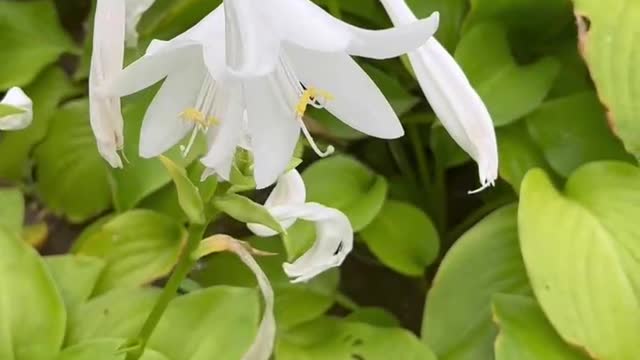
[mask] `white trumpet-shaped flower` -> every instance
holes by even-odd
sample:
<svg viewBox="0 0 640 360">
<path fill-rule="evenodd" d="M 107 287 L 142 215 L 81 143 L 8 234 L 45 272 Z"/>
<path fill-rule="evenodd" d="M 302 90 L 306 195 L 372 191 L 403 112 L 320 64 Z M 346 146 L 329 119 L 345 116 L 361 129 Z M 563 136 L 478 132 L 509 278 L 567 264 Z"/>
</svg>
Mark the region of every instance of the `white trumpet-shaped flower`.
<svg viewBox="0 0 640 360">
<path fill-rule="evenodd" d="M 32 101 L 23 91 L 23 90 L 17 87 L 13 87 L 7 91 L 6 95 L 0 102 L 0 104 L 8 106 L 16 110 L 15 113 L 0 117 L 0 130 L 19 130 L 25 128 L 31 124 L 33 117 L 33 105 Z"/>
<path fill-rule="evenodd" d="M 348 51 L 342 51 L 338 48 L 327 48 L 328 52 L 313 51 L 293 43 L 284 43 L 278 46 L 277 62 L 271 71 L 259 76 L 246 77 L 235 71 L 227 71 L 226 58 L 235 58 L 239 52 L 234 49 L 246 47 L 253 31 L 246 36 L 237 32 L 239 39 L 226 33 L 237 24 L 225 24 L 225 5 L 218 8 L 190 30 L 167 42 L 154 42 L 143 57 L 126 69 L 111 88 L 114 93 L 123 96 L 149 86 L 166 77 L 165 81 L 148 110 L 143 123 L 140 150 L 143 157 L 155 156 L 172 147 L 191 130 L 193 138 L 198 131 L 210 132 L 210 150 L 201 161 L 224 179 L 228 178 L 235 151 L 246 131 L 250 137 L 255 163 L 254 174 L 257 186 L 261 189 L 272 184 L 286 169 L 291 159 L 301 131 L 318 154 L 324 157 L 333 150 L 322 151 L 316 146 L 302 119 L 308 106 L 323 107 L 357 130 L 381 138 L 395 138 L 404 134 L 399 121 L 389 104 L 375 84 L 350 56 Z M 379 58 L 399 55 L 416 47 L 430 37 L 437 26 L 437 14 L 429 18 L 397 29 L 384 31 L 368 31 L 352 27 L 333 19 L 334 28 L 347 29 L 352 32 L 347 50 L 351 53 Z M 313 13 L 325 19 L 326 13 L 313 7 Z M 253 9 L 246 16 L 258 16 Z M 259 9 L 263 2 L 254 2 Z M 276 31 L 265 27 L 264 32 Z"/>
<path fill-rule="evenodd" d="M 125 38 L 125 42 L 128 47 L 136 47 L 138 43 L 138 34 L 137 27 L 144 13 L 153 5 L 156 0 L 126 0 L 126 17 Z"/>
<path fill-rule="evenodd" d="M 498 154 L 495 133 L 492 120 L 486 106 L 471 85 L 462 70 L 453 58 L 441 44 L 434 38 L 430 38 L 425 45 L 408 54 L 417 79 L 424 93 L 442 124 L 453 138 L 478 164 L 480 181 L 482 185 L 478 191 L 494 184 L 498 174 Z M 404 0 L 380 0 L 384 6 L 394 24 L 402 24 L 414 22 L 416 18 Z"/>
<path fill-rule="evenodd" d="M 286 274 L 291 278 L 294 283 L 307 281 L 327 270 L 334 267 L 340 266 L 353 247 L 353 230 L 349 220 L 341 211 L 315 203 L 304 203 L 305 193 L 304 184 L 300 175 L 296 170 L 292 170 L 280 177 L 276 186 L 265 203 L 265 207 L 278 222 L 285 228 L 291 226 L 296 220 L 300 219 L 313 222 L 316 228 L 316 238 L 313 246 L 293 263 L 285 263 L 283 267 Z M 253 224 L 248 224 L 249 229 L 257 235 L 264 237 L 276 235 L 273 231 L 261 225 Z"/>
<path fill-rule="evenodd" d="M 94 25 L 93 47 L 89 80 L 90 110 L 90 120 L 100 154 L 114 167 L 122 167 L 122 162 L 117 152 L 123 148 L 123 120 L 120 105 L 120 97 L 106 92 L 106 85 L 122 70 L 124 53 L 125 15 L 125 0 L 97 0 Z"/>
</svg>

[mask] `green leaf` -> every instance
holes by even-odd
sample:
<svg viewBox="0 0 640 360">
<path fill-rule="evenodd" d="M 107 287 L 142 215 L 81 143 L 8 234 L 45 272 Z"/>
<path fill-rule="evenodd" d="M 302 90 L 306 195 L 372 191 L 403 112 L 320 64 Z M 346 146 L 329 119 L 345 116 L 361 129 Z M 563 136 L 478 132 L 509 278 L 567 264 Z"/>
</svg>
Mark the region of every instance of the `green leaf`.
<svg viewBox="0 0 640 360">
<path fill-rule="evenodd" d="M 383 264 L 400 273 L 409 276 L 423 276 L 426 267 L 432 263 L 438 255 L 440 245 L 438 233 L 428 215 L 418 208 L 410 204 L 392 200 L 388 200 L 376 218 L 365 228 L 360 233 L 362 239 Z"/>
<path fill-rule="evenodd" d="M 257 293 L 254 289 L 238 288 L 219 286 L 198 291 L 176 298 L 171 303 L 150 339 L 149 346 L 167 355 L 171 360 L 209 360 L 218 358 L 231 359 L 240 359 L 252 343 L 256 334 L 259 320 L 260 305 Z"/>
<path fill-rule="evenodd" d="M 448 133 L 446 129 L 438 122 L 433 125 L 430 134 L 430 144 L 432 149 L 440 162 L 447 168 L 457 167 L 470 161 L 471 157 L 458 145 Z"/>
<path fill-rule="evenodd" d="M 286 332 L 278 341 L 276 351 L 276 359 L 281 360 L 308 360 L 345 359 L 389 360 L 391 353 L 394 359 L 413 360 L 435 360 L 436 358 L 426 345 L 418 340 L 415 336 L 405 329 L 373 326 L 363 323 L 340 320 L 326 317 L 302 325 Z"/>
<path fill-rule="evenodd" d="M 45 139 L 36 149 L 35 155 L 38 178 L 36 186 L 39 194 L 47 207 L 55 213 L 66 216 L 71 222 L 82 222 L 101 213 L 111 205 L 111 193 L 107 176 L 106 164 L 98 152 L 89 121 L 89 107 L 86 98 L 68 103 L 52 116 L 50 130 Z"/>
<path fill-rule="evenodd" d="M 547 161 L 542 151 L 533 140 L 527 129 L 526 123 L 522 122 L 517 123 L 501 127 L 496 130 L 498 144 L 499 158 L 499 169 L 500 177 L 509 183 L 517 193 L 519 192 L 521 183 L 528 171 L 534 168 L 543 168 L 551 172 L 551 167 Z"/>
<path fill-rule="evenodd" d="M 468 0 L 433 0 L 429 1 L 419 0 L 407 0 L 407 4 L 410 6 L 414 13 L 419 18 L 424 18 L 436 11 L 440 13 L 440 20 L 436 37 L 442 45 L 450 51 L 453 51 L 459 39 L 461 26 L 468 7 Z"/>
<path fill-rule="evenodd" d="M 115 208 L 120 212 L 132 209 L 146 197 L 161 189 L 171 181 L 171 177 L 162 164 L 154 158 L 148 159 L 139 156 L 139 144 L 142 122 L 148 106 L 155 95 L 156 89 L 152 88 L 130 98 L 124 107 L 123 115 L 125 120 L 124 131 L 125 143 L 123 151 L 127 160 L 123 169 L 110 169 L 112 179 L 114 204 Z M 185 167 L 194 161 L 202 153 L 204 142 L 197 141 L 186 158 L 180 152 L 179 145 L 163 154 L 181 167 Z"/>
<path fill-rule="evenodd" d="M 60 256 L 50 256 L 45 258 L 45 262 L 64 300 L 66 308 L 69 311 L 88 300 L 93 291 L 101 273 L 105 266 L 105 262 L 98 258 L 85 256 L 69 255 L 62 255 Z"/>
<path fill-rule="evenodd" d="M 48 360 L 59 352 L 65 335 L 65 323 L 66 315 L 63 301 L 55 286 L 54 282 L 38 254 L 29 246 L 13 234 L 0 227 L 0 317 L 2 325 L 0 329 L 0 358 L 8 360 Z"/>
<path fill-rule="evenodd" d="M 213 201 L 216 208 L 237 220 L 244 223 L 256 223 L 264 225 L 277 232 L 282 234 L 286 232 L 279 223 L 269 212 L 265 207 L 257 203 L 246 197 L 235 194 L 227 194 L 227 195 L 216 197 Z"/>
<path fill-rule="evenodd" d="M 496 293 L 515 293 L 522 294 L 530 292 L 527 277 L 518 244 L 516 220 L 516 207 L 512 205 L 501 208 L 489 215 L 460 238 L 446 255 L 439 269 L 427 298 L 422 327 L 422 337 L 432 348 L 440 360 L 476 360 L 493 359 L 493 344 L 497 331 L 491 320 L 491 298 Z"/>
<path fill-rule="evenodd" d="M 42 72 L 33 82 L 24 89 L 33 102 L 33 119 L 31 124 L 23 130 L 7 132 L 3 132 L 0 141 L 0 154 L 11 154 L 11 156 L 0 156 L 0 173 L 3 179 L 19 181 L 29 175 L 32 163 L 29 159 L 34 146 L 46 136 L 49 120 L 54 113 L 60 101 L 76 91 L 63 71 L 57 67 L 50 67 Z"/>
<path fill-rule="evenodd" d="M 498 22 L 503 25 L 521 41 L 523 46 L 530 47 L 544 45 L 548 42 L 557 39 L 558 34 L 574 21 L 571 11 L 571 4 L 569 0 L 511 0 L 505 1 L 483 0 L 470 0 L 471 8 L 463 27 L 465 31 L 480 23 L 491 21 Z"/>
<path fill-rule="evenodd" d="M 58 20 L 53 2 L 44 0 L 23 2 L 6 1 L 0 2 L 0 53 L 0 57 L 3 61 L 0 70 L 0 91 L 13 86 L 24 86 L 31 82 L 43 68 L 57 60 L 59 56 L 66 52 L 74 51 L 75 47 L 71 39 L 62 28 Z"/>
<path fill-rule="evenodd" d="M 640 159 L 640 110 L 637 105 L 640 100 L 637 93 L 640 82 L 640 74 L 632 70 L 640 61 L 640 55 L 637 41 L 634 41 L 634 35 L 640 30 L 640 3 L 632 0 L 617 0 L 604 2 L 595 0 L 574 0 L 575 11 L 579 19 L 579 46 L 586 61 L 600 98 L 607 109 L 608 120 L 615 133 L 621 138 L 627 150 Z"/>
<path fill-rule="evenodd" d="M 221 4 L 220 0 L 203 1 L 195 0 L 157 0 L 154 4 L 143 16 L 138 26 L 138 30 L 142 41 L 154 39 L 169 39 L 180 34 L 198 22 Z"/>
<path fill-rule="evenodd" d="M 560 69 L 560 63 L 551 57 L 543 58 L 531 64 L 522 66 L 518 65 L 512 55 L 507 38 L 507 34 L 504 28 L 495 24 L 488 23 L 475 26 L 462 37 L 454 56 L 465 72 L 472 84 L 486 104 L 496 126 L 501 126 L 513 122 L 536 109 L 542 102 L 552 87 Z"/>
<path fill-rule="evenodd" d="M 288 328 L 317 318 L 325 313 L 334 304 L 339 282 L 339 273 L 337 269 L 323 273 L 306 283 L 292 284 L 284 272 L 282 265 L 287 260 L 283 244 L 275 238 L 264 238 L 252 237 L 247 240 L 255 248 L 277 254 L 273 256 L 255 258 L 268 277 L 274 290 L 275 310 L 276 320 L 279 328 Z M 194 279 L 203 286 L 226 285 L 239 286 L 255 288 L 257 285 L 254 274 L 243 264 L 239 261 L 236 255 L 227 253 L 212 255 L 205 263 L 203 267 L 195 273 Z"/>
<path fill-rule="evenodd" d="M 162 156 L 159 158 L 172 178 L 177 190 L 178 197 L 178 201 L 182 209 L 192 223 L 201 224 L 205 223 L 204 214 L 204 206 L 197 187 L 190 180 L 184 168 L 178 166 L 177 164 L 167 157 Z"/>
<path fill-rule="evenodd" d="M 533 139 L 539 145 L 553 169 L 563 176 L 568 176 L 578 167 L 589 162 L 599 160 L 626 160 L 633 161 L 633 158 L 626 153 L 621 143 L 613 135 L 607 125 L 604 112 L 594 93 L 587 92 L 547 102 L 536 111 L 526 118 L 526 124 Z"/>
<path fill-rule="evenodd" d="M 616 360 L 634 358 L 637 354 L 637 335 L 640 331 L 640 301 L 638 297 L 640 286 L 640 248 L 637 240 L 640 236 L 639 228 L 630 220 L 640 215 L 640 169 L 628 164 L 616 162 L 596 162 L 580 168 L 567 181 L 564 193 L 557 191 L 544 172 L 532 169 L 523 182 L 518 221 L 521 248 L 531 283 L 537 298 L 550 321 L 567 342 L 586 349 L 595 358 Z"/>
<path fill-rule="evenodd" d="M 500 333 L 495 343 L 496 360 L 538 360 L 542 359 L 549 360 L 589 360 L 588 356 L 580 353 L 562 340 L 551 325 L 534 299 L 522 296 L 501 294 L 496 294 L 493 299 L 493 310 L 494 316 L 500 329 Z"/>
<path fill-rule="evenodd" d="M 345 320 L 355 322 L 359 322 L 368 324 L 373 325 L 379 327 L 400 327 L 401 325 L 399 320 L 393 314 L 386 310 L 382 308 L 370 307 L 362 307 L 357 309 L 344 318 Z"/>
<path fill-rule="evenodd" d="M 133 210 L 115 217 L 99 227 L 97 231 L 86 238 L 74 251 L 79 254 L 97 257 L 106 261 L 106 266 L 93 293 L 100 294 L 117 287 L 130 287 L 149 283 L 169 273 L 177 261 L 180 252 L 187 235 L 183 227 L 172 219 L 164 215 L 147 210 Z"/>
<path fill-rule="evenodd" d="M 67 348 L 56 357 L 55 360 L 124 360 L 126 355 L 125 353 L 119 350 L 120 346 L 126 342 L 126 339 L 92 339 L 92 340 L 73 346 Z M 157 352 L 147 348 L 140 359 L 143 360 L 169 360 L 168 358 Z"/>
<path fill-rule="evenodd" d="M 19 189 L 9 188 L 0 189 L 0 226 L 14 235 L 19 236 L 22 234 L 25 212 L 25 203 L 23 195 Z"/>
<path fill-rule="evenodd" d="M 71 346 L 102 338 L 117 338 L 126 339 L 133 338 L 137 334 L 160 294 L 160 290 L 155 288 L 123 288 L 110 291 L 87 302 L 82 304 L 69 313 L 68 331 L 65 340 L 65 346 Z"/>
<path fill-rule="evenodd" d="M 345 155 L 336 155 L 331 157 L 317 161 L 304 171 L 302 175 L 307 188 L 307 201 L 320 203 L 324 205 L 338 209 L 345 213 L 349 219 L 355 231 L 359 231 L 371 223 L 381 210 L 386 198 L 388 185 L 385 178 L 376 174 L 355 159 Z"/>
<path fill-rule="evenodd" d="M 5 104 L 0 104 L 0 122 L 2 121 L 2 117 L 19 114 L 26 112 L 26 110 L 20 108 Z"/>
</svg>

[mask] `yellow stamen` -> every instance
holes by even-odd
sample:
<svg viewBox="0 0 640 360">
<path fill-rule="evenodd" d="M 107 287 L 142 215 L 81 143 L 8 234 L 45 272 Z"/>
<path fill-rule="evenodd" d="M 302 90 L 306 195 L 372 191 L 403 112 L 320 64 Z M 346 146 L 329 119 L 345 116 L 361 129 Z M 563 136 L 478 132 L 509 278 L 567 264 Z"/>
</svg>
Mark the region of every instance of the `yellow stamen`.
<svg viewBox="0 0 640 360">
<path fill-rule="evenodd" d="M 219 120 L 214 117 L 205 118 L 205 115 L 200 111 L 194 108 L 188 108 L 179 114 L 181 118 L 185 120 L 199 125 L 203 128 L 207 128 L 210 126 L 217 125 L 220 123 Z"/>
<path fill-rule="evenodd" d="M 322 98 L 326 101 L 330 101 L 334 99 L 333 95 L 326 91 L 310 87 L 303 92 L 297 105 L 296 106 L 296 113 L 299 117 L 303 117 L 306 111 L 309 104 L 314 102 L 318 97 Z"/>
</svg>

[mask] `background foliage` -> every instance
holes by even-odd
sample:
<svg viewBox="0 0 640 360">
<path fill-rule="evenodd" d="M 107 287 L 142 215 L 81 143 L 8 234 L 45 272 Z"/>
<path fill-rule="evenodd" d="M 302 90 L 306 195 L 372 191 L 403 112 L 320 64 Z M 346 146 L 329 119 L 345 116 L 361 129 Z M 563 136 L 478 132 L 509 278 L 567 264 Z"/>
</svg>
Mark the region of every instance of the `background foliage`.
<svg viewBox="0 0 640 360">
<path fill-rule="evenodd" d="M 637 358 L 640 323 L 640 231 L 634 222 L 640 215 L 640 74 L 634 65 L 639 63 L 640 3 L 632 0 L 407 0 L 419 17 L 439 10 L 442 24 L 436 37 L 452 52 L 489 108 L 498 136 L 501 178 L 496 187 L 473 196 L 466 193 L 477 186 L 476 167 L 440 126 L 403 60 L 361 63 L 384 92 L 403 122 L 407 136 L 391 142 L 367 138 L 323 112 L 310 112 L 307 122 L 317 138 L 336 147 L 340 154 L 321 160 L 301 152 L 308 199 L 340 209 L 349 217 L 357 234 L 356 248 L 345 265 L 303 285 L 290 285 L 280 264 L 301 254 L 313 241 L 312 225 L 299 221 L 284 239 L 247 239 L 258 248 L 279 254 L 259 261 L 275 287 L 278 332 L 276 360 L 355 359 L 411 359 L 472 360 L 580 359 L 627 360 Z M 86 84 L 89 59 L 92 4 L 86 0 L 1 0 L 0 9 L 0 92 L 20 85 L 34 101 L 34 123 L 27 129 L 0 135 L 0 228 L 0 358 L 10 360 L 58 360 L 113 359 L 121 341 L 135 335 L 159 293 L 157 287 L 172 269 L 185 240 L 186 215 L 182 212 L 171 176 L 159 160 L 137 157 L 139 123 L 156 88 L 127 98 L 124 103 L 127 165 L 124 170 L 110 169 L 99 156 L 89 124 Z M 205 259 L 182 287 L 184 294 L 171 303 L 142 359 L 159 360 L 239 359 L 253 339 L 260 316 L 260 303 L 253 276 L 232 255 L 220 254 Z M 140 56 L 151 39 L 168 39 L 182 32 L 219 4 L 211 0 L 158 0 L 139 23 L 140 46 L 127 52 L 128 62 Z M 320 5 L 353 24 L 371 28 L 391 26 L 378 0 L 317 0 Z M 184 159 L 175 148 L 166 155 L 194 177 L 200 173 L 196 152 Z M 245 236 L 248 232 L 230 217 L 221 217 L 209 231 Z M 238 176 L 232 185 L 239 190 L 248 189 L 246 177 Z"/>
</svg>

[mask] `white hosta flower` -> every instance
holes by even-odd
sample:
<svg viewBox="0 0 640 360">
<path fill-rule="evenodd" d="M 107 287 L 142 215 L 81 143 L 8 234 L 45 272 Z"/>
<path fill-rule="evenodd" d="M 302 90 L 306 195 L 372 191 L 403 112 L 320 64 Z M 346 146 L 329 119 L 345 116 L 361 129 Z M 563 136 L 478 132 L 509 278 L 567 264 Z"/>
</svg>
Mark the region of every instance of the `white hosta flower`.
<svg viewBox="0 0 640 360">
<path fill-rule="evenodd" d="M 138 37 L 137 26 L 141 19 L 143 14 L 153 5 L 156 0 L 126 0 L 126 21 L 125 42 L 128 47 L 136 47 L 138 43 Z"/>
<path fill-rule="evenodd" d="M 10 88 L 0 103 L 0 104 L 8 106 L 15 109 L 16 113 L 0 117 L 0 130 L 19 130 L 25 128 L 31 124 L 33 117 L 33 105 L 32 101 L 23 91 L 23 90 L 17 87 Z"/>
<path fill-rule="evenodd" d="M 453 138 L 478 164 L 480 181 L 482 185 L 478 191 L 494 184 L 498 174 L 498 156 L 496 138 L 492 120 L 486 107 L 477 93 L 472 87 L 462 70 L 451 55 L 447 51 L 435 38 L 430 38 L 425 45 L 408 54 L 415 73 L 423 91 L 442 124 Z M 381 0 L 390 17 L 394 24 L 402 24 L 414 22 L 416 18 L 404 0 Z"/>
<path fill-rule="evenodd" d="M 274 188 L 267 199 L 264 205 L 268 210 L 277 206 L 292 205 L 301 205 L 305 203 L 306 197 L 306 190 L 304 182 L 302 178 L 297 170 L 291 170 L 279 178 Z M 258 236 L 265 237 L 273 236 L 278 233 L 262 224 L 246 224 L 250 230 Z M 296 219 L 286 219 L 282 223 L 283 228 L 288 228 L 294 224 Z"/>
<path fill-rule="evenodd" d="M 202 241 L 196 255 L 198 258 L 215 252 L 228 251 L 235 253 L 240 259 L 255 275 L 259 287 L 264 299 L 265 307 L 260 325 L 255 340 L 247 352 L 243 355 L 242 360 L 268 360 L 271 356 L 273 349 L 276 333 L 276 325 L 274 313 L 274 294 L 268 278 L 255 260 L 252 255 L 274 255 L 269 253 L 265 253 L 251 248 L 248 244 L 226 235 L 216 235 Z"/>
<path fill-rule="evenodd" d="M 347 217 L 341 211 L 315 203 L 304 203 L 306 191 L 301 177 L 295 169 L 280 177 L 276 186 L 265 203 L 265 207 L 278 222 L 285 228 L 291 226 L 296 220 L 301 219 L 315 223 L 316 229 L 316 239 L 314 245 L 304 254 L 293 263 L 286 263 L 283 267 L 286 274 L 291 278 L 294 283 L 307 281 L 327 270 L 334 267 L 340 266 L 353 247 L 353 229 Z M 248 224 L 249 229 L 257 235 L 263 237 L 274 236 L 275 232 L 261 225 L 255 224 Z"/>
<path fill-rule="evenodd" d="M 325 107 L 344 122 L 362 132 L 382 138 L 394 138 L 403 135 L 403 130 L 395 113 L 376 85 L 348 54 L 347 50 L 356 48 L 351 53 L 376 57 L 395 56 L 414 48 L 431 36 L 437 26 L 437 15 L 398 29 L 383 31 L 368 31 L 351 27 L 334 19 L 336 28 L 352 31 L 346 51 L 319 52 L 289 43 L 278 46 L 277 64 L 270 72 L 254 77 L 239 77 L 237 72 L 228 72 L 225 63 L 228 53 L 225 48 L 243 47 L 251 42 L 225 43 L 226 28 L 224 13 L 225 6 L 221 6 L 191 29 L 168 42 L 154 42 L 145 56 L 125 70 L 122 77 L 114 84 L 113 91 L 120 95 L 126 95 L 149 86 L 165 77 L 166 81 L 147 112 L 143 126 L 140 153 L 145 157 L 155 156 L 173 146 L 190 131 L 211 131 L 210 151 L 201 161 L 224 179 L 228 178 L 235 151 L 245 133 L 244 120 L 245 115 L 255 162 L 254 176 L 258 187 L 263 188 L 272 184 L 285 170 L 291 159 L 301 130 L 319 155 L 325 156 L 333 150 L 321 151 L 315 144 L 302 120 L 308 106 Z M 255 6 L 262 7 L 263 2 L 251 1 Z M 227 40 L 235 41 L 233 36 L 226 36 Z M 253 9 L 247 16 L 257 15 Z"/>
<path fill-rule="evenodd" d="M 124 53 L 125 11 L 125 0 L 97 0 L 94 24 L 93 48 L 89 81 L 90 109 L 90 120 L 100 154 L 114 167 L 122 167 L 122 162 L 117 152 L 123 148 L 123 120 L 120 105 L 120 97 L 106 92 L 106 85 L 122 70 Z"/>
</svg>

